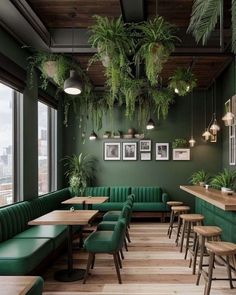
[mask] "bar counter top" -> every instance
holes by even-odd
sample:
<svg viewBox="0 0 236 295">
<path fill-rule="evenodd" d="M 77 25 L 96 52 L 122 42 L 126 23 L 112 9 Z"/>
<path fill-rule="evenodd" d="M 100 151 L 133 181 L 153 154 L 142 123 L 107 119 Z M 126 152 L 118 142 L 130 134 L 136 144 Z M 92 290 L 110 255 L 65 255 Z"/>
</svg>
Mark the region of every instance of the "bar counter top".
<svg viewBox="0 0 236 295">
<path fill-rule="evenodd" d="M 211 188 L 207 189 L 204 187 L 199 186 L 195 185 L 186 185 L 188 186 L 181 185 L 180 188 L 186 192 L 191 194 L 225 211 L 236 211 L 236 192 L 232 195 L 227 195 L 226 193 L 222 193 L 221 191 L 214 189 Z"/>
</svg>

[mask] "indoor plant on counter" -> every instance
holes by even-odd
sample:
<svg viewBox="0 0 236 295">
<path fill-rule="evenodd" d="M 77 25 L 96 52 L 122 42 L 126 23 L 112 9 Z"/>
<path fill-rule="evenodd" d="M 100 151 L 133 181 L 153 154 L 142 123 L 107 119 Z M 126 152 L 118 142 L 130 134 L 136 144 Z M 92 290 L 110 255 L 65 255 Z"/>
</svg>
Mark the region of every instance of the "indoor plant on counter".
<svg viewBox="0 0 236 295">
<path fill-rule="evenodd" d="M 96 160 L 91 155 L 87 155 L 83 156 L 82 152 L 78 155 L 67 156 L 63 159 L 67 161 L 64 166 L 66 167 L 66 170 L 65 175 L 69 180 L 69 184 L 72 191 L 75 195 L 83 195 L 84 192 L 87 186 L 91 184 L 92 180 L 94 179 L 96 168 Z"/>
<path fill-rule="evenodd" d="M 210 178 L 209 174 L 202 169 L 193 173 L 190 179 L 190 183 L 194 184 L 192 185 L 197 185 L 204 186 L 210 179 Z"/>
<path fill-rule="evenodd" d="M 235 189 L 236 179 L 236 170 L 232 170 L 224 169 L 223 171 L 219 173 L 214 177 L 213 178 L 210 184 L 215 188 L 217 189 L 221 189 L 222 192 L 227 192 L 231 191 Z"/>
</svg>

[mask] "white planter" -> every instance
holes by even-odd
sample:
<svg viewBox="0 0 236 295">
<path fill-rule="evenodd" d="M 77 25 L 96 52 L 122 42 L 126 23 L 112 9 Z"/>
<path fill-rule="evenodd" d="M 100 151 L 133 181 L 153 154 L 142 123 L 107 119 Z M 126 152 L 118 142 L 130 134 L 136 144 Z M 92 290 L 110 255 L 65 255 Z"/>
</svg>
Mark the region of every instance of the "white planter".
<svg viewBox="0 0 236 295">
<path fill-rule="evenodd" d="M 221 192 L 227 192 L 225 193 L 230 192 L 233 190 L 229 189 L 231 188 L 221 187 Z"/>
</svg>

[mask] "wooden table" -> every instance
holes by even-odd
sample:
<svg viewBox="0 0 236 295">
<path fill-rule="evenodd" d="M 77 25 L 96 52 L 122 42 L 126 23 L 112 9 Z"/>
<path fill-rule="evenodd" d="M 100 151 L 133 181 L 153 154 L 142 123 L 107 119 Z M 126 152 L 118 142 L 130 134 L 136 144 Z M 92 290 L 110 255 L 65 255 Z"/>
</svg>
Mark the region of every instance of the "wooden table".
<svg viewBox="0 0 236 295">
<path fill-rule="evenodd" d="M 180 189 L 181 189 L 205 201 L 225 211 L 236 211 L 236 194 L 231 195 L 227 195 L 227 194 L 215 189 L 210 188 L 208 190 L 203 187 L 199 186 L 182 186 L 181 184 Z"/>
<path fill-rule="evenodd" d="M 49 213 L 29 222 L 29 225 L 67 225 L 68 231 L 68 268 L 65 270 L 61 270 L 55 273 L 55 279 L 59 281 L 68 282 L 79 280 L 83 278 L 86 270 L 78 269 L 74 269 L 73 266 L 72 242 L 73 238 L 73 233 L 72 229 L 73 225 L 79 225 L 83 226 L 88 224 L 95 216 L 98 212 L 98 210 L 77 210 L 73 211 L 65 210 L 56 210 Z"/>
<path fill-rule="evenodd" d="M 94 204 L 100 204 L 106 202 L 109 198 L 110 197 L 102 196 L 84 196 L 80 197 L 74 197 L 66 200 L 61 203 L 64 204 L 68 204 L 72 205 L 81 204 L 83 205 L 83 209 L 85 209 L 85 206 L 88 205 L 88 206 Z M 90 209 L 92 208 L 87 208 Z"/>
<path fill-rule="evenodd" d="M 6 295 L 25 295 L 33 286 L 37 280 L 38 277 L 36 276 L 0 276 L 0 293 Z"/>
</svg>

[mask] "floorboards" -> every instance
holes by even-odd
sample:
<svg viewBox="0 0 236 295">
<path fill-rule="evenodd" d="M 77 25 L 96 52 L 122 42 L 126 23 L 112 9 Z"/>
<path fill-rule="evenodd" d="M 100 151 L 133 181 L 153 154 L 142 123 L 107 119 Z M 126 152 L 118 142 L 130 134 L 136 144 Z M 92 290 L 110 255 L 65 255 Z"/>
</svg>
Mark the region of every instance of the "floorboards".
<svg viewBox="0 0 236 295">
<path fill-rule="evenodd" d="M 196 276 L 191 274 L 191 270 L 188 266 L 189 260 L 183 260 L 184 254 L 179 252 L 179 248 L 174 245 L 174 236 L 171 240 L 166 236 L 167 224 L 143 222 L 144 223 L 132 223 L 130 233 L 132 242 L 129 246 L 129 252 L 124 252 L 125 258 L 121 272 L 123 282 L 122 286 L 118 284 L 112 257 L 104 254 L 97 255 L 95 266 L 85 285 L 80 281 L 69 283 L 61 283 L 54 280 L 53 275 L 56 270 L 66 268 L 67 258 L 66 253 L 58 258 L 51 267 L 47 270 L 43 276 L 45 280 L 44 295 L 73 295 L 77 294 L 102 295 L 114 294 L 119 295 L 137 294 L 144 295 L 203 295 L 204 285 L 203 278 L 199 286 L 195 286 Z M 230 291 L 228 282 L 220 281 L 214 281 L 212 287 L 211 295 L 227 295 L 236 294 L 236 289 Z M 74 251 L 74 267 L 85 268 L 87 260 L 87 253 L 83 252 Z M 216 265 L 215 274 L 225 277 L 226 274 L 224 268 Z"/>
</svg>

